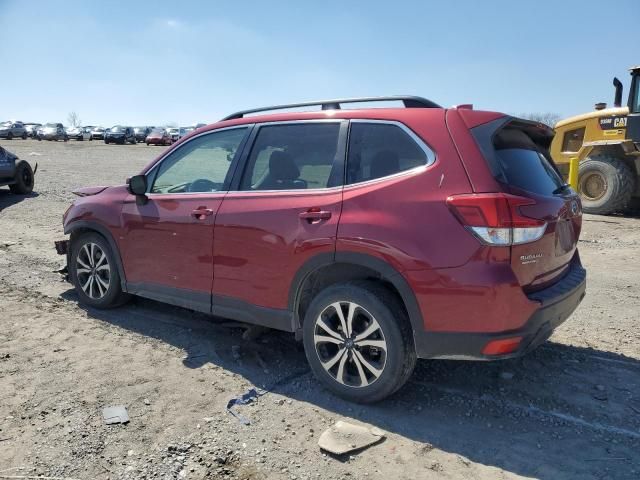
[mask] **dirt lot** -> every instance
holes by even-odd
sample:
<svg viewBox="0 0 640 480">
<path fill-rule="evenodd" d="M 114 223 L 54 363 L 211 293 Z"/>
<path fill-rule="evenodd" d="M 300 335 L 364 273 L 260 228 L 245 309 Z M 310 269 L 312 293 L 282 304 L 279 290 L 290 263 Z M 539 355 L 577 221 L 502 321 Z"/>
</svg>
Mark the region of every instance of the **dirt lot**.
<svg viewBox="0 0 640 480">
<path fill-rule="evenodd" d="M 587 298 L 572 317 L 553 336 L 550 341 L 526 358 L 496 363 L 421 361 L 408 386 L 382 404 L 363 407 L 340 401 L 319 387 L 307 368 L 303 352 L 291 336 L 271 332 L 255 340 L 242 340 L 242 330 L 190 311 L 140 299 L 120 309 L 104 312 L 80 307 L 71 288 L 53 272 L 62 262 L 53 249 L 53 240 L 62 238 L 61 216 L 73 198 L 72 189 L 76 186 L 120 183 L 160 151 L 160 147 L 105 145 L 101 142 L 59 143 L 14 140 L 2 144 L 29 161 L 39 163 L 35 194 L 26 198 L 12 196 L 6 188 L 0 189 L 0 478 L 34 478 L 39 475 L 80 479 L 159 478 L 341 479 L 498 478 L 640 479 L 640 335 L 638 327 L 640 271 L 637 264 L 640 247 L 640 219 L 586 216 L 579 250 L 589 273 Z M 322 454 L 317 445 L 319 435 L 338 418 L 378 427 L 388 434 L 384 441 L 350 457 L 336 458 Z M 245 426 L 225 410 L 228 401 L 254 386 L 270 390 L 253 404 L 236 408 L 252 422 Z M 126 425 L 103 425 L 102 407 L 125 404 L 132 420 Z"/>
</svg>

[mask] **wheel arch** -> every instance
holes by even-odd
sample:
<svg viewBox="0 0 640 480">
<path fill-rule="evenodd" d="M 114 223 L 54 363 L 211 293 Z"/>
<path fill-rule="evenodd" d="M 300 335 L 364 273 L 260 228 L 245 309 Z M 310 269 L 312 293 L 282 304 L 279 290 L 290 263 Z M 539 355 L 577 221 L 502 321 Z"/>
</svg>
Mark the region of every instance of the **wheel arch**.
<svg viewBox="0 0 640 480">
<path fill-rule="evenodd" d="M 113 253 L 120 278 L 121 288 L 123 292 L 127 292 L 126 287 L 126 278 L 119 250 L 116 242 L 108 228 L 101 224 L 89 221 L 79 220 L 65 226 L 64 233 L 70 235 L 70 244 L 79 236 L 85 233 L 96 232 L 106 239 Z M 69 256 L 71 251 L 69 247 Z M 68 257 L 68 264 L 70 259 Z"/>
<path fill-rule="evenodd" d="M 404 308 L 410 321 L 415 340 L 415 332 L 424 330 L 422 315 L 415 295 L 408 283 L 398 270 L 386 261 L 367 254 L 351 252 L 336 252 L 335 255 L 330 253 L 317 255 L 306 262 L 295 275 L 291 285 L 288 302 L 288 309 L 293 312 L 294 329 L 298 335 L 301 330 L 304 314 L 312 300 L 321 290 L 333 284 L 356 280 L 371 279 L 379 281 L 396 296 Z"/>
</svg>

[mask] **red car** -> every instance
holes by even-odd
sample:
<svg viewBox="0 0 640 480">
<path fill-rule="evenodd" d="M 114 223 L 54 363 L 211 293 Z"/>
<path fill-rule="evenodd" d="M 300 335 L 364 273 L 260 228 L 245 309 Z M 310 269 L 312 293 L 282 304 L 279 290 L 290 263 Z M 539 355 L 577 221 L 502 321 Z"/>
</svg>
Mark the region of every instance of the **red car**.
<svg viewBox="0 0 640 480">
<path fill-rule="evenodd" d="M 585 295 L 586 275 L 577 250 L 583 212 L 578 195 L 561 178 L 547 152 L 553 133 L 545 125 L 465 106 L 446 109 L 420 97 L 386 97 L 327 101 L 238 112 L 183 139 L 161 155 L 123 186 L 84 188 L 64 216 L 64 230 L 71 238 L 57 244 L 59 253 L 67 253 L 69 273 L 81 302 L 100 309 L 120 305 L 132 294 L 246 322 L 291 332 L 304 342 L 307 358 L 317 378 L 336 394 L 356 402 L 375 402 L 395 392 L 407 381 L 418 358 L 494 360 L 522 355 L 546 340 L 560 323 L 568 318 Z M 398 108 L 340 109 L 341 104 L 396 99 L 404 104 Z M 248 113 L 321 104 L 321 111 L 246 116 Z"/>
<path fill-rule="evenodd" d="M 171 135 L 164 129 L 154 129 L 146 136 L 145 141 L 147 145 L 171 145 L 173 142 Z"/>
</svg>

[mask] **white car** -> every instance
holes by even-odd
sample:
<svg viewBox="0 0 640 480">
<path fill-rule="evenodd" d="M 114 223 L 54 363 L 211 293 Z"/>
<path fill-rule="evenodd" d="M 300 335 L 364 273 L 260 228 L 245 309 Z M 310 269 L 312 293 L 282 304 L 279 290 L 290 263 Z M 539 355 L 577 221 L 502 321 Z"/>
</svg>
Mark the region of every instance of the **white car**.
<svg viewBox="0 0 640 480">
<path fill-rule="evenodd" d="M 178 128 L 168 128 L 167 131 L 171 137 L 173 142 L 174 142 L 185 136 L 187 133 L 184 127 L 180 127 Z"/>
<path fill-rule="evenodd" d="M 69 139 L 74 139 L 79 141 L 90 140 L 92 139 L 91 132 L 91 128 L 78 126 L 76 127 L 69 127 L 66 131 Z"/>
</svg>

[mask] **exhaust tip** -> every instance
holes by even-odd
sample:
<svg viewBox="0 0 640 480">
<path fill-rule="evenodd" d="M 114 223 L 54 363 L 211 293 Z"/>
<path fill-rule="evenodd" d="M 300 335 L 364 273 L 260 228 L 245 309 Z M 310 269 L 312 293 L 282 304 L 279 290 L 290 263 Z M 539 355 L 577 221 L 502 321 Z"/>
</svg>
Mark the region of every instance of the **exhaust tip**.
<svg viewBox="0 0 640 480">
<path fill-rule="evenodd" d="M 607 108 L 607 103 L 605 102 L 600 102 L 595 104 L 595 110 L 602 110 Z"/>
</svg>

